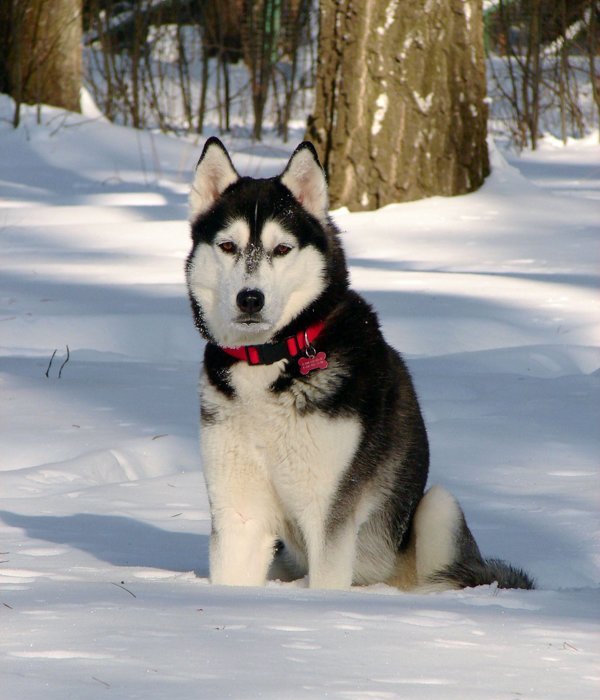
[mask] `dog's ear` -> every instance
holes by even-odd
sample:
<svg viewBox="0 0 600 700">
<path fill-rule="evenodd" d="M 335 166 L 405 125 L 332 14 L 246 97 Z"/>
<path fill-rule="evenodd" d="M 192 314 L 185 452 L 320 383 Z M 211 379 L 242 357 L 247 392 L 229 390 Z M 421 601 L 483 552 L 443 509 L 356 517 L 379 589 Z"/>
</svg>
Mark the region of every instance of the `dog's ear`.
<svg viewBox="0 0 600 700">
<path fill-rule="evenodd" d="M 296 199 L 305 209 L 319 220 L 327 219 L 328 201 L 327 183 L 314 146 L 309 142 L 305 141 L 297 147 L 280 178 L 281 182 L 290 190 Z"/>
<path fill-rule="evenodd" d="M 194 221 L 197 217 L 210 209 L 221 194 L 232 184 L 238 180 L 239 176 L 233 165 L 229 155 L 221 141 L 217 137 L 212 137 L 207 140 L 197 165 L 189 198 L 190 220 Z"/>
</svg>

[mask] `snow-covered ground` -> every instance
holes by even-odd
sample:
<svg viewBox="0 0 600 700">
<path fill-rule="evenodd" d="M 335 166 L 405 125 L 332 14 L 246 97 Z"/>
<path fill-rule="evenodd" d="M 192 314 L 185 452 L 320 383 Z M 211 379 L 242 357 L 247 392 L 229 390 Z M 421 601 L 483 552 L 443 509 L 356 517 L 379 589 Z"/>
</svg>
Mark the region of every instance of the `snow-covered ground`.
<svg viewBox="0 0 600 700">
<path fill-rule="evenodd" d="M 198 454 L 196 382 L 203 348 L 189 313 L 181 266 L 188 247 L 186 200 L 189 179 L 201 145 L 43 109 L 41 127 L 27 109 L 20 130 L 10 128 L 11 103 L 0 100 L 0 696 L 19 700 L 295 698 L 414 699 L 592 699 L 600 690 L 600 545 L 598 527 L 600 432 L 600 298 L 598 294 L 600 211 L 600 148 L 591 141 L 560 147 L 548 140 L 539 152 L 508 162 L 494 150 L 492 175 L 478 194 L 450 199 L 437 198 L 360 214 L 335 212 L 351 262 L 353 282 L 378 308 L 387 337 L 407 357 L 418 387 L 432 442 L 431 480 L 449 487 L 459 498 L 483 551 L 526 568 L 537 579 L 538 591 L 500 591 L 492 587 L 428 596 L 407 595 L 383 586 L 340 592 L 309 591 L 301 582 L 258 589 L 225 589 L 207 584 L 208 507 Z M 283 166 L 290 150 L 275 142 L 259 145 L 233 140 L 234 161 L 242 173 L 271 175 Z"/>
</svg>

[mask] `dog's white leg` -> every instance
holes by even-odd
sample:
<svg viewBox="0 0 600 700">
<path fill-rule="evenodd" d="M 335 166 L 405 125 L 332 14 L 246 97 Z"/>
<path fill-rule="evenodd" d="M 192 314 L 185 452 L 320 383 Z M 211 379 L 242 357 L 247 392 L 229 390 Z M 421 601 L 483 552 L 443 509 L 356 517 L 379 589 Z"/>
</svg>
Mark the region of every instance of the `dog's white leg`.
<svg viewBox="0 0 600 700">
<path fill-rule="evenodd" d="M 462 513 L 460 507 L 452 495 L 440 486 L 434 485 L 425 493 L 416 510 L 413 523 L 415 538 L 417 580 L 421 583 L 427 582 L 428 577 L 450 565 L 455 561 L 457 554 L 457 537 L 461 529 Z"/>
<path fill-rule="evenodd" d="M 211 507 L 212 529 L 210 548 L 210 578 L 213 583 L 228 585 L 265 585 L 268 569 L 274 554 L 274 545 L 281 521 L 280 509 L 259 456 L 249 448 L 249 442 L 240 430 L 234 430 L 228 422 L 204 425 L 202 434 L 203 468 Z"/>
<path fill-rule="evenodd" d="M 245 506 L 244 513 L 230 507 L 217 509 L 213 514 L 213 522 L 210 546 L 210 577 L 213 584 L 223 585 L 262 586 L 266 583 L 267 573 L 274 554 L 275 535 L 270 523 L 263 517 L 243 514 L 252 512 Z"/>
<path fill-rule="evenodd" d="M 308 537 L 307 542 L 309 566 L 309 588 L 326 589 L 349 589 L 352 583 L 357 539 L 357 532 L 354 520 L 350 519 L 346 524 L 339 526 L 334 534 L 330 536 L 319 533 L 319 537 Z"/>
</svg>

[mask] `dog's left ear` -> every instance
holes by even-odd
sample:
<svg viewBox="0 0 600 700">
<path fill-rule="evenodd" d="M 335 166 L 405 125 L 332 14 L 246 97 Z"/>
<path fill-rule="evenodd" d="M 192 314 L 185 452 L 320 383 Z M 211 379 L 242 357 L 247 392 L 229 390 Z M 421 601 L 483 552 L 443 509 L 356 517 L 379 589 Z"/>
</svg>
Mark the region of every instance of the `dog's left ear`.
<svg viewBox="0 0 600 700">
<path fill-rule="evenodd" d="M 328 203 L 327 183 L 314 146 L 309 142 L 305 141 L 297 147 L 280 178 L 281 182 L 290 190 L 296 199 L 305 209 L 319 220 L 327 219 Z"/>
<path fill-rule="evenodd" d="M 207 140 L 197 165 L 189 199 L 190 220 L 193 222 L 199 215 L 209 210 L 224 191 L 240 178 L 233 165 L 230 157 L 225 147 L 217 137 L 212 137 Z"/>
</svg>

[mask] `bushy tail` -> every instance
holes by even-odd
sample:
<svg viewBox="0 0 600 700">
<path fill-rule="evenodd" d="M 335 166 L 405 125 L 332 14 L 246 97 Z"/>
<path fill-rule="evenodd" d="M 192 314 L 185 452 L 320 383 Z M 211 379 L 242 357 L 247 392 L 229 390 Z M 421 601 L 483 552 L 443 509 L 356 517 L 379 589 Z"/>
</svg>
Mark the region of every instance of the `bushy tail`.
<svg viewBox="0 0 600 700">
<path fill-rule="evenodd" d="M 452 495 L 438 486 L 433 486 L 423 497 L 416 510 L 413 523 L 416 571 L 419 587 L 432 590 L 451 589 L 497 584 L 499 588 L 513 588 L 530 589 L 534 588 L 534 581 L 523 571 L 497 559 L 484 559 L 467 524 L 463 513 L 459 505 Z"/>
<path fill-rule="evenodd" d="M 499 588 L 508 589 L 526 589 L 530 590 L 535 588 L 534 580 L 524 571 L 498 559 L 485 559 L 482 558 L 464 562 L 456 562 L 430 576 L 429 581 L 433 584 L 443 584 L 447 583 L 449 588 L 461 588 L 474 587 L 482 585 L 490 585 L 496 583 Z"/>
</svg>

